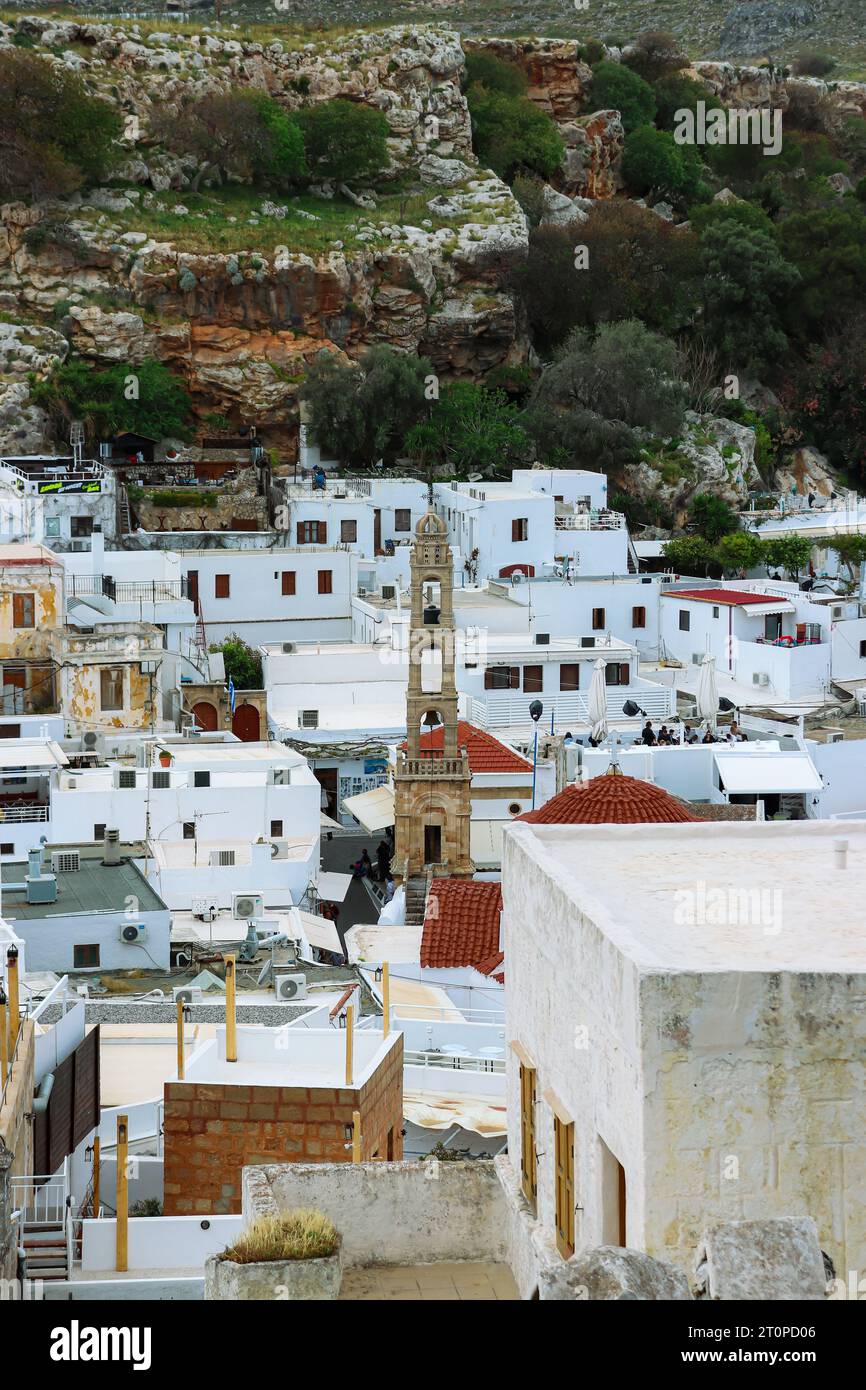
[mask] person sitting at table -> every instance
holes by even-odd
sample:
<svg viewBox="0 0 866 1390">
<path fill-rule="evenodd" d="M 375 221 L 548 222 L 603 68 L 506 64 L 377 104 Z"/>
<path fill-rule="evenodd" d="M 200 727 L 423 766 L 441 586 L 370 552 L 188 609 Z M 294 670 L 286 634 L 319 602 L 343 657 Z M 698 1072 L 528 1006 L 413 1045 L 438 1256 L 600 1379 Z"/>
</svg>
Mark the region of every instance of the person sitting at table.
<svg viewBox="0 0 866 1390">
<path fill-rule="evenodd" d="M 642 741 L 644 745 L 651 746 L 656 743 L 656 736 L 652 728 L 651 722 L 648 718 L 642 732 Z"/>
</svg>

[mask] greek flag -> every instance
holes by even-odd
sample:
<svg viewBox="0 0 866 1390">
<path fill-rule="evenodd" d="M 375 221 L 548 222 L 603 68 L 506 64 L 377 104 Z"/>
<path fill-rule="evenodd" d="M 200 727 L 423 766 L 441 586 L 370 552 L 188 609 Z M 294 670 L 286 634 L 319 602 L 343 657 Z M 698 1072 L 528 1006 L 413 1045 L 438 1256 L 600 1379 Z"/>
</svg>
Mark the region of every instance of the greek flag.
<svg viewBox="0 0 866 1390">
<path fill-rule="evenodd" d="M 235 689 L 233 680 L 230 676 L 228 684 L 228 691 L 231 713 L 234 714 L 236 708 Z"/>
</svg>

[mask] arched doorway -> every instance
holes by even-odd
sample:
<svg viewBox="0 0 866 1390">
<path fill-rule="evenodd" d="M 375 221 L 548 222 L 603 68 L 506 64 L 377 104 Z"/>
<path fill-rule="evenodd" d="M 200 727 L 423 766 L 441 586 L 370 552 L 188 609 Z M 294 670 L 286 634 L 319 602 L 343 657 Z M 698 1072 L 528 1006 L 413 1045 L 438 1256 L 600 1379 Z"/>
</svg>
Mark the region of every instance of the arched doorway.
<svg viewBox="0 0 866 1390">
<path fill-rule="evenodd" d="M 246 702 L 237 707 L 232 720 L 232 733 L 242 741 L 258 741 L 260 737 L 260 715 L 258 709 L 253 705 Z"/>
<path fill-rule="evenodd" d="M 206 731 L 216 731 L 218 727 L 218 715 L 216 707 L 211 703 L 204 701 L 199 701 L 192 708 L 192 713 L 198 727 Z"/>
</svg>

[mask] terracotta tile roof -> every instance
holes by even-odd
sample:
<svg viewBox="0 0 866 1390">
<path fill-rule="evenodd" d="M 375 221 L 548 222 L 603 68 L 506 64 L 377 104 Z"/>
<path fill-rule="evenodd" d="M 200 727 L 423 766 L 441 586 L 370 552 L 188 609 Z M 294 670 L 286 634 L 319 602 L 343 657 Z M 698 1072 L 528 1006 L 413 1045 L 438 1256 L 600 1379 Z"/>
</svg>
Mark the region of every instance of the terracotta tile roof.
<svg viewBox="0 0 866 1390">
<path fill-rule="evenodd" d="M 750 591 L 740 591 L 728 588 L 708 588 L 697 590 L 677 590 L 666 593 L 664 597 L 672 599 L 686 599 L 690 601 L 703 601 L 718 605 L 738 606 L 761 605 L 776 601 L 783 603 L 790 600 L 788 595 L 775 593 L 757 593 Z"/>
<path fill-rule="evenodd" d="M 570 786 L 535 811 L 528 812 L 514 819 L 536 824 L 607 824 L 692 822 L 698 819 L 682 802 L 658 786 L 620 773 L 609 773 L 591 779 L 588 783 Z"/>
<path fill-rule="evenodd" d="M 504 961 L 504 953 L 498 950 L 494 955 L 489 958 L 476 963 L 474 968 L 480 973 L 495 980 L 500 983 L 504 983 L 504 970 L 501 968 Z"/>
<path fill-rule="evenodd" d="M 531 772 L 531 763 L 513 751 L 496 738 L 466 721 L 458 720 L 458 748 L 466 747 L 471 773 L 500 772 Z M 441 726 L 422 735 L 420 741 L 421 751 L 442 750 L 444 731 Z"/>
<path fill-rule="evenodd" d="M 437 968 L 477 967 L 478 962 L 492 963 L 492 958 L 499 953 L 499 921 L 502 905 L 501 884 L 463 879 L 434 878 L 431 882 L 421 940 L 420 963 L 422 967 Z"/>
</svg>

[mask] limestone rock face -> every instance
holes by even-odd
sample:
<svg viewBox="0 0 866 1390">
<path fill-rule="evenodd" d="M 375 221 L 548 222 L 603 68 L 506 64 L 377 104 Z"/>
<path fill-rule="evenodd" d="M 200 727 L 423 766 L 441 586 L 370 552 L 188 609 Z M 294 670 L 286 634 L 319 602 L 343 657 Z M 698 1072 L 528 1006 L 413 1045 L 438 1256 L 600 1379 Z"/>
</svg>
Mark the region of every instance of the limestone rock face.
<svg viewBox="0 0 866 1390">
<path fill-rule="evenodd" d="M 592 70 L 579 58 L 579 44 L 573 40 L 539 39 L 492 39 L 486 40 L 463 39 L 465 52 L 484 51 L 518 67 L 527 79 L 527 96 L 558 123 L 575 119 L 584 108 L 592 82 Z"/>
<path fill-rule="evenodd" d="M 711 1226 L 702 1235 L 696 1259 L 696 1282 L 699 1296 L 715 1300 L 763 1301 L 816 1300 L 825 1298 L 827 1281 L 815 1223 L 810 1217 L 758 1221 L 732 1221 Z"/>
<path fill-rule="evenodd" d="M 779 468 L 776 473 L 776 486 L 783 493 L 791 492 L 795 485 L 800 496 L 807 497 L 810 492 L 823 499 L 829 499 L 832 493 L 841 491 L 833 470 L 825 456 L 812 446 L 804 446 L 794 451 L 786 459 L 783 467 Z"/>
<path fill-rule="evenodd" d="M 559 128 L 566 147 L 563 170 L 560 181 L 563 192 L 595 199 L 606 199 L 612 197 L 619 187 L 618 166 L 624 143 L 624 131 L 619 111 L 601 111 L 566 122 Z"/>
<path fill-rule="evenodd" d="M 655 1259 L 641 1252 L 625 1248 L 603 1246 L 584 1252 L 569 1262 L 554 1284 L 541 1295 L 548 1300 L 564 1300 L 577 1299 L 593 1301 L 634 1300 L 687 1301 L 692 1299 L 687 1276 L 674 1266 Z"/>
<path fill-rule="evenodd" d="M 755 465 L 755 432 L 749 427 L 722 417 L 686 412 L 683 434 L 677 449 L 658 460 L 645 451 L 640 463 L 625 468 L 628 489 L 645 501 L 653 500 L 680 525 L 683 521 L 692 498 L 699 492 L 713 492 L 737 508 L 746 501 L 750 489 L 760 483 L 760 476 Z"/>
</svg>

